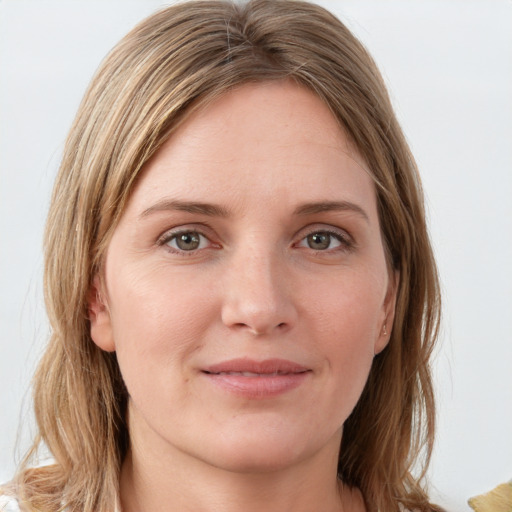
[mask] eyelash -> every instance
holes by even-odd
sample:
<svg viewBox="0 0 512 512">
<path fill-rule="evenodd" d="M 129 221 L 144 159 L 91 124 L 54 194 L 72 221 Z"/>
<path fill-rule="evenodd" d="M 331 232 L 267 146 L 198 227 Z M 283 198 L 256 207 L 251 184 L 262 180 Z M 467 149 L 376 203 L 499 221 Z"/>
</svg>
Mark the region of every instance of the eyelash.
<svg viewBox="0 0 512 512">
<path fill-rule="evenodd" d="M 341 252 L 349 252 L 354 249 L 355 243 L 352 238 L 348 233 L 327 229 L 314 229 L 302 236 L 298 242 L 293 244 L 294 247 L 301 247 L 300 243 L 307 242 L 308 237 L 315 235 L 327 235 L 330 237 L 329 246 L 332 242 L 333 237 L 340 245 L 334 248 L 320 249 L 315 249 L 311 247 L 303 247 L 312 251 L 316 254 L 329 254 Z M 201 238 L 206 239 L 211 245 L 212 243 L 208 236 L 204 234 L 200 229 L 180 229 L 176 231 L 167 232 L 160 237 L 157 241 L 157 246 L 166 246 L 170 253 L 186 256 L 191 256 L 208 247 L 201 247 L 194 249 L 188 250 L 172 247 L 169 245 L 171 241 L 176 240 L 181 235 L 193 234 L 197 235 Z M 218 248 L 222 247 L 218 244 L 214 244 Z M 200 239 L 200 245 L 202 243 Z"/>
<path fill-rule="evenodd" d="M 175 231 L 167 232 L 160 237 L 157 241 L 157 246 L 166 246 L 170 253 L 186 256 L 190 256 L 196 254 L 200 250 L 204 249 L 204 247 L 191 250 L 188 251 L 183 249 L 171 247 L 169 244 L 174 240 L 177 240 L 180 235 L 194 234 L 199 236 L 200 240 L 202 238 L 208 240 L 211 244 L 211 242 L 207 235 L 201 232 L 201 230 L 191 228 L 193 229 L 180 229 Z"/>
<path fill-rule="evenodd" d="M 301 238 L 298 244 L 294 244 L 298 245 L 307 240 L 307 238 L 313 235 L 327 235 L 332 239 L 328 242 L 331 243 L 333 238 L 337 241 L 340 245 L 334 248 L 328 249 L 315 249 L 311 247 L 306 247 L 312 250 L 317 254 L 324 253 L 329 253 L 348 252 L 354 248 L 354 242 L 352 238 L 346 233 L 342 233 L 338 231 L 327 229 L 316 229 L 311 231 Z"/>
</svg>

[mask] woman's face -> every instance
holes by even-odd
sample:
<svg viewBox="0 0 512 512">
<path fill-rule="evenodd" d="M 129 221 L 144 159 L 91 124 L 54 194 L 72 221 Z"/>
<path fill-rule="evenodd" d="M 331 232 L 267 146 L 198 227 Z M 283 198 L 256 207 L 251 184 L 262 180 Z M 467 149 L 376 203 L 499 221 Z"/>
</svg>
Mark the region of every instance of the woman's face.
<svg viewBox="0 0 512 512">
<path fill-rule="evenodd" d="M 97 278 L 91 294 L 91 335 L 96 344 L 106 351 L 115 351 L 129 394 L 129 422 L 132 445 L 157 456 L 178 455 L 239 472 L 276 469 L 322 456 L 335 461 L 344 423 L 354 407 L 365 385 L 374 354 L 385 347 L 393 319 L 395 281 L 388 274 L 380 231 L 374 186 L 364 167 L 364 161 L 345 136 L 327 107 L 312 93 L 289 82 L 241 86 L 189 118 L 147 164 L 108 247 L 103 279 Z"/>
</svg>

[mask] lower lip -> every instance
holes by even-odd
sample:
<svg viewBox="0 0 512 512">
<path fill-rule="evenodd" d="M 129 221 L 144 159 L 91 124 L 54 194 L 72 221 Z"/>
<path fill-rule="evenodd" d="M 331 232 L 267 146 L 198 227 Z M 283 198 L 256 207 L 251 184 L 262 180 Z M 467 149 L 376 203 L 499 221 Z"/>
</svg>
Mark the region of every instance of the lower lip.
<svg viewBox="0 0 512 512">
<path fill-rule="evenodd" d="M 216 374 L 202 373 L 210 381 L 224 390 L 241 397 L 253 399 L 262 399 L 276 397 L 292 390 L 300 386 L 308 376 L 310 372 L 302 372 L 280 375 L 273 375 L 253 377 L 245 377 L 240 375 Z"/>
</svg>

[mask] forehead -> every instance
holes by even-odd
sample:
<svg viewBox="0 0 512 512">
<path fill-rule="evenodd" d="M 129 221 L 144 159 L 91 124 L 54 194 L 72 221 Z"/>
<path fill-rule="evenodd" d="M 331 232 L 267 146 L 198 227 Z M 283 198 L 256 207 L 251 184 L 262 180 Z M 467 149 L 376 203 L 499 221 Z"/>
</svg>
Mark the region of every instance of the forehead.
<svg viewBox="0 0 512 512">
<path fill-rule="evenodd" d="M 324 101 L 308 89 L 290 80 L 243 84 L 223 94 L 212 102 L 207 103 L 186 118 L 170 139 L 166 145 L 176 147 L 183 143 L 191 143 L 194 138 L 200 143 L 215 144 L 218 137 L 229 135 L 230 139 L 238 144 L 231 150 L 258 150 L 257 146 L 264 147 L 294 144 L 298 145 L 315 143 L 343 151 L 366 169 L 364 158 L 359 153 L 356 147 Z M 230 157 L 231 153 L 224 156 Z"/>
<path fill-rule="evenodd" d="M 135 199 L 167 193 L 180 196 L 205 195 L 198 199 L 205 200 L 212 196 L 239 197 L 246 196 L 261 200 L 270 194 L 284 199 L 294 194 L 297 201 L 318 200 L 339 200 L 338 195 L 373 195 L 373 184 L 363 159 L 325 103 L 312 92 L 290 81 L 274 82 L 243 85 L 225 94 L 205 107 L 190 115 L 146 165 L 134 193 Z"/>
</svg>

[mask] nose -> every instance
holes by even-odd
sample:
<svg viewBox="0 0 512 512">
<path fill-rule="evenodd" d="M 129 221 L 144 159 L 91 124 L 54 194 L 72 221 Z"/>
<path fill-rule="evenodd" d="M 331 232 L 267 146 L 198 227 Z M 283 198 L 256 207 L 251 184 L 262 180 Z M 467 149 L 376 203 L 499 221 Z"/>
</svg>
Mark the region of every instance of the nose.
<svg viewBox="0 0 512 512">
<path fill-rule="evenodd" d="M 286 269 L 286 265 L 276 255 L 264 254 L 240 254 L 232 258 L 222 284 L 223 288 L 222 320 L 224 324 L 230 328 L 248 332 L 254 335 L 262 335 L 288 331 L 295 325 L 298 316 L 294 301 L 293 290 L 293 283 Z"/>
</svg>

